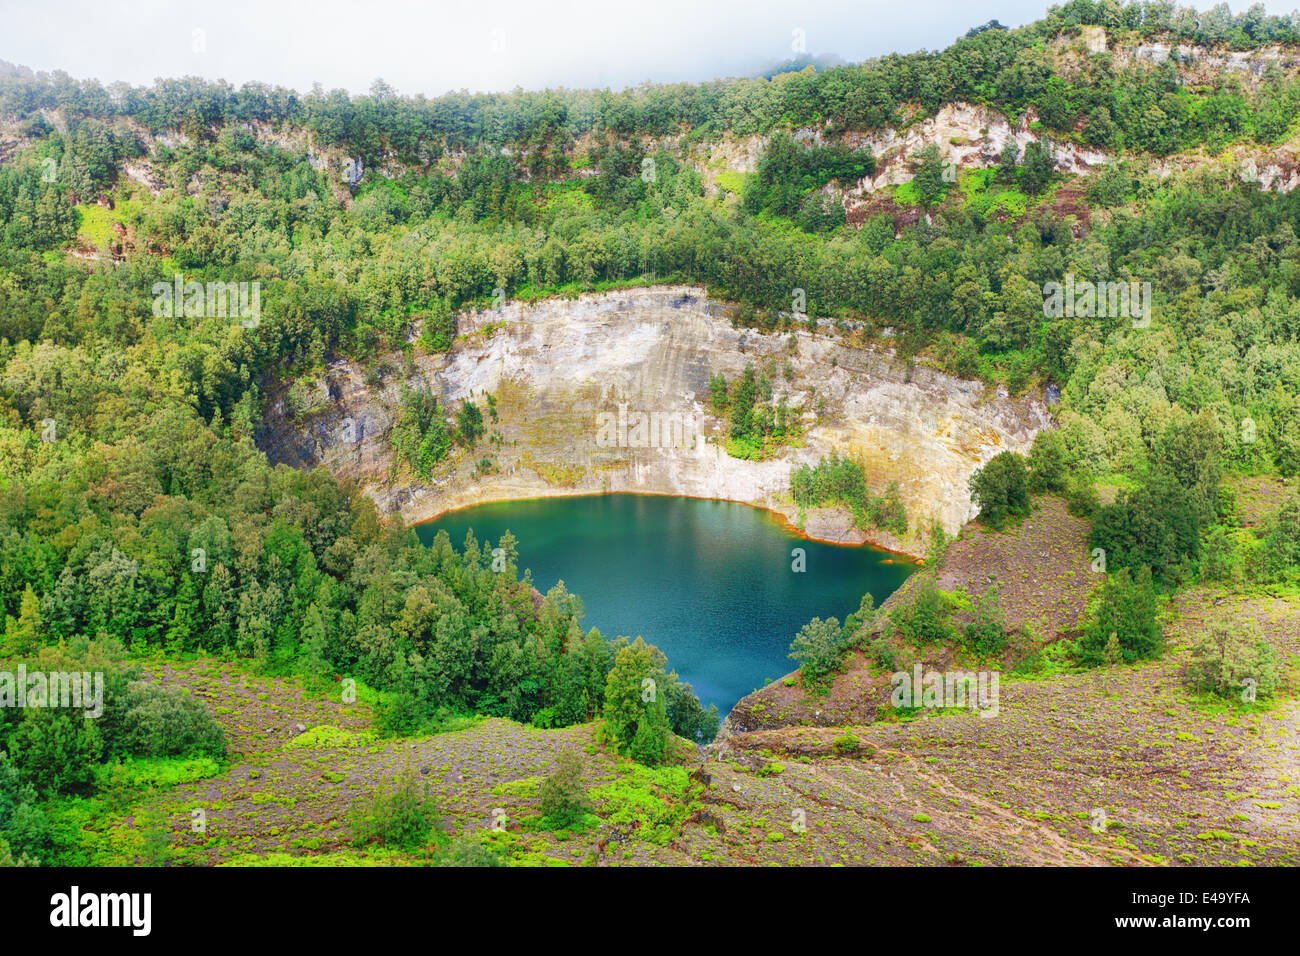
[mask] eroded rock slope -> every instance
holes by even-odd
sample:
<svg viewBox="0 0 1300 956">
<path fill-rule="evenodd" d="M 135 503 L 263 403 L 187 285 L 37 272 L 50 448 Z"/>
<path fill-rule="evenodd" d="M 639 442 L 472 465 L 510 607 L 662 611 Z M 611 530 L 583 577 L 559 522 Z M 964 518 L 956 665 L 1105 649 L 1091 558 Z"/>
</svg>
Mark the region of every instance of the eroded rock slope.
<svg viewBox="0 0 1300 956">
<path fill-rule="evenodd" d="M 587 295 L 462 315 L 456 344 L 448 354 L 417 354 L 408 366 L 396 352 L 369 370 L 349 361 L 336 361 L 315 387 L 314 409 L 295 413 L 284 382 L 271 385 L 262 446 L 270 458 L 305 468 L 323 464 L 338 476 L 354 479 L 386 511 L 415 523 L 450 509 L 496 499 L 607 492 L 663 493 L 734 500 L 774 509 L 815 537 L 854 543 L 865 541 L 920 555 L 933 520 L 955 533 L 973 514 L 966 482 L 973 471 L 1002 450 L 1026 451 L 1038 431 L 1050 425 L 1047 407 L 1037 396 L 1014 398 L 978 382 L 963 381 L 922 366 L 906 367 L 885 348 L 850 348 L 828 334 L 762 334 L 732 326 L 724 304 L 709 299 L 702 289 L 678 286 Z M 429 386 L 450 410 L 471 397 L 487 412 L 486 393 L 494 397 L 499 421 L 486 423 L 499 437 L 446 461 L 428 482 L 417 479 L 394 455 L 390 435 L 406 387 Z M 815 461 L 832 450 L 862 459 L 875 492 L 898 480 L 911 527 L 905 537 L 855 529 L 844 514 L 822 508 L 804 515 L 788 498 L 791 465 Z M 804 430 L 797 444 L 764 461 L 739 460 L 723 451 L 727 423 L 708 408 L 708 380 L 718 371 L 733 381 L 751 363 L 771 377 L 774 404 L 784 397 Z M 653 436 L 635 432 L 637 413 L 682 426 Z M 627 437 L 601 435 L 601 415 L 619 415 L 626 405 Z M 493 471 L 479 475 L 476 462 L 490 457 Z"/>
</svg>

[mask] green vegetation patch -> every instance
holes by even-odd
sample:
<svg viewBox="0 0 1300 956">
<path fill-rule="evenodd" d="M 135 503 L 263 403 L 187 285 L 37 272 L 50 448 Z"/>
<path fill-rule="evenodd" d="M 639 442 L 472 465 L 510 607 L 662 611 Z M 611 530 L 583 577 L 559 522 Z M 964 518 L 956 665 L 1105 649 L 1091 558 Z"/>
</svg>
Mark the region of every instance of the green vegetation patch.
<svg viewBox="0 0 1300 956">
<path fill-rule="evenodd" d="M 345 730 L 332 725 L 325 724 L 310 728 L 284 744 L 282 748 L 286 750 L 311 749 L 337 749 L 362 747 L 377 741 L 377 735 L 371 731 L 355 731 Z"/>
</svg>

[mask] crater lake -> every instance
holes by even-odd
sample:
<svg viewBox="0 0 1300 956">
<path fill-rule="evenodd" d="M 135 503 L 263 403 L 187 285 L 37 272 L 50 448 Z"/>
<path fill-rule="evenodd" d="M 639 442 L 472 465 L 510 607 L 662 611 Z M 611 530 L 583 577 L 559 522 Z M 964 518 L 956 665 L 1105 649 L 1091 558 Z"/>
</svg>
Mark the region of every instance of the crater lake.
<svg viewBox="0 0 1300 956">
<path fill-rule="evenodd" d="M 683 681 L 691 684 L 704 707 L 714 703 L 724 717 L 742 696 L 795 669 L 788 655 L 790 640 L 813 617 L 846 619 L 869 591 L 878 607 L 918 565 L 910 559 L 868 546 L 843 546 L 805 539 L 791 530 L 774 514 L 739 503 L 658 495 L 613 494 L 494 502 L 461 509 L 415 527 L 420 540 L 427 545 L 444 529 L 458 550 L 471 529 L 481 548 L 509 531 L 518 539 L 518 567 L 531 570 L 534 587 L 544 594 L 560 580 L 584 602 L 583 630 L 596 626 L 606 638 L 639 636 L 660 648 Z M 804 549 L 804 571 L 795 571 L 795 548 Z"/>
</svg>

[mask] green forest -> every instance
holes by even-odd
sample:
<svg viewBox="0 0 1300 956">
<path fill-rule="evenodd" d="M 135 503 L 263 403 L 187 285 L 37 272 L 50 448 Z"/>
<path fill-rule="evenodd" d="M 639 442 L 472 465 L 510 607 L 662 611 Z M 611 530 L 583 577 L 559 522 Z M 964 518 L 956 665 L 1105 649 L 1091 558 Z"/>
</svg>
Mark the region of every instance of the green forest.
<svg viewBox="0 0 1300 956">
<path fill-rule="evenodd" d="M 0 657 L 48 669 L 107 669 L 116 720 L 95 725 L 65 712 L 0 709 L 0 853 L 47 863 L 68 861 L 67 799 L 110 791 L 113 768 L 162 757 L 223 760 L 221 731 L 188 696 L 141 683 L 135 658 L 228 657 L 266 675 L 299 676 L 320 690 L 349 677 L 375 702 L 383 732 L 410 735 L 482 713 L 550 729 L 604 718 L 613 745 L 649 767 L 671 760 L 673 735 L 705 743 L 720 723 L 654 647 L 584 628 L 582 599 L 561 586 L 539 596 L 517 566 L 516 541 L 439 540 L 431 547 L 330 473 L 271 466 L 256 444 L 271 382 L 320 372 L 337 355 L 371 363 L 387 350 L 439 352 L 455 347 L 457 311 L 504 295 L 524 299 L 655 283 L 694 283 L 738 307 L 738 322 L 766 332 L 809 328 L 1009 391 L 1059 389 L 1054 431 L 1042 434 L 1027 460 L 1004 460 L 977 475 L 971 489 L 991 527 L 1018 520 L 1034 492 L 1066 495 L 1115 572 L 1079 646 L 1088 661 L 1149 656 L 1154 596 L 1200 580 L 1294 586 L 1300 563 L 1300 502 L 1285 503 L 1256 540 L 1233 532 L 1225 476 L 1300 474 L 1300 192 L 1269 192 L 1215 160 L 1234 147 L 1269 148 L 1294 136 L 1300 79 L 1277 68 L 1187 83 L 1179 63 L 1060 57 L 1052 42 L 1096 25 L 1118 40 L 1161 38 L 1234 50 L 1300 43 L 1300 23 L 1261 11 L 1192 13 L 1168 3 L 1073 0 L 1022 29 L 977 28 L 945 49 L 755 78 L 610 91 L 570 90 L 408 97 L 377 80 L 367 95 L 178 79 L 139 89 L 0 65 L 0 236 Z M 1041 145 L 947 180 L 934 150 L 908 158 L 911 181 L 891 194 L 895 209 L 916 213 L 901 229 L 889 210 L 853 221 L 837 192 L 876 172 L 878 159 L 848 134 L 912 126 L 957 101 L 1031 120 Z M 392 443 L 417 474 L 482 437 L 486 404 L 443 408 L 429 392 L 408 392 Z M 798 437 L 798 424 L 755 370 L 713 389 L 734 457 L 755 458 Z M 894 487 L 874 496 L 855 462 L 833 458 L 791 476 L 797 503 L 847 505 L 860 523 L 903 533 L 910 525 Z M 1043 286 L 1066 276 L 1152 284 L 1150 323 L 1087 315 L 1045 316 Z M 221 315 L 158 314 L 154 284 L 186 281 L 259 284 L 261 313 L 253 323 Z M 724 175 L 711 190 L 696 152 L 725 137 L 766 136 L 756 172 Z M 1065 143 L 1105 152 L 1114 161 L 1080 178 L 1053 168 L 1052 151 Z M 1072 185 L 1091 218 L 1077 231 L 1056 203 Z M 361 181 L 348 186 L 320 156 L 359 162 Z M 1159 162 L 1175 154 L 1200 157 L 1168 177 Z M 1113 501 L 1094 501 L 1096 481 L 1120 488 Z M 143 166 L 159 180 L 149 189 L 126 170 Z"/>
</svg>

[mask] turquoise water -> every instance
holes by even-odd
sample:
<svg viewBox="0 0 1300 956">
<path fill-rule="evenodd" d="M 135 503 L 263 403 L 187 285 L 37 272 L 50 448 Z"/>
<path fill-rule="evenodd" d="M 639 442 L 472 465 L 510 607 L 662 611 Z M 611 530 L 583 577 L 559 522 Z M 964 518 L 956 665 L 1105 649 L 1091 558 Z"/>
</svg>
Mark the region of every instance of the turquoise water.
<svg viewBox="0 0 1300 956">
<path fill-rule="evenodd" d="M 874 548 L 837 546 L 799 538 L 766 512 L 737 503 L 663 496 L 618 494 L 490 503 L 452 512 L 415 529 L 426 545 L 443 528 L 459 549 L 471 527 L 479 543 L 496 542 L 507 529 L 518 539 L 519 569 L 532 569 L 534 587 L 545 594 L 559 579 L 582 599 L 586 613 L 584 629 L 595 626 L 606 636 L 640 636 L 659 647 L 682 679 L 692 685 L 705 707 L 714 702 L 724 716 L 741 697 L 794 669 L 787 648 L 798 629 L 813 617 L 845 617 L 857 609 L 863 594 L 870 591 L 878 605 L 903 582 L 915 565 Z M 793 548 L 805 549 L 806 571 L 792 572 Z"/>
</svg>

